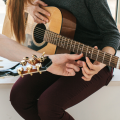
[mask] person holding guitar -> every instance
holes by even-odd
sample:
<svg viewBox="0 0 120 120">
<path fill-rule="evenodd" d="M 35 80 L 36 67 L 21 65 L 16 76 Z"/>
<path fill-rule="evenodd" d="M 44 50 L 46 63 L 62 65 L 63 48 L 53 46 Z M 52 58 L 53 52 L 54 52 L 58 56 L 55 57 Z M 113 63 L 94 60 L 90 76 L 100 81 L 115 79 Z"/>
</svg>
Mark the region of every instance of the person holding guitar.
<svg viewBox="0 0 120 120">
<path fill-rule="evenodd" d="M 26 120 L 74 120 L 72 116 L 65 111 L 68 108 L 80 102 L 105 85 L 109 83 L 112 77 L 112 69 L 104 64 L 97 61 L 92 61 L 86 56 L 86 61 L 82 59 L 76 63 L 82 69 L 79 71 L 78 67 L 74 68 L 72 64 L 66 64 L 67 68 L 76 72 L 77 72 L 75 76 L 65 76 L 53 75 L 58 74 L 59 68 L 55 67 L 49 67 L 47 71 L 57 71 L 52 73 L 46 72 L 40 75 L 35 73 L 33 76 L 27 75 L 23 78 L 19 78 L 12 88 L 10 97 L 11 103 L 17 112 Z M 60 7 L 65 9 L 69 11 L 76 17 L 77 21 L 77 26 L 74 38 L 75 40 L 96 48 L 111 54 L 114 55 L 118 47 L 119 40 L 120 36 L 114 20 L 112 17 L 106 0 L 66 0 L 62 0 L 58 1 L 54 0 L 43 0 L 45 1 L 38 0 L 33 2 L 32 0 L 8 0 L 8 11 L 13 31 L 17 41 L 20 42 L 24 42 L 25 37 L 25 33 L 24 16 L 23 17 L 24 10 L 28 12 L 34 19 L 35 23 L 42 23 L 44 24 L 48 22 L 47 16 L 51 16 L 48 12 L 43 9 L 44 6 L 51 6 Z M 51 56 L 59 62 L 61 59 L 56 55 Z M 80 57 L 76 56 L 73 61 L 77 59 L 82 57 L 82 55 L 78 56 Z"/>
</svg>

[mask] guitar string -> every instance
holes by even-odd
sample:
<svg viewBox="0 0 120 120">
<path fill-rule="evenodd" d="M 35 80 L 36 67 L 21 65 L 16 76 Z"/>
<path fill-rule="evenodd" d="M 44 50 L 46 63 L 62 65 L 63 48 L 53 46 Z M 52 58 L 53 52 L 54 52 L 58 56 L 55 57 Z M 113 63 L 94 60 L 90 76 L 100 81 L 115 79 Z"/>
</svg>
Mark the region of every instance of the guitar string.
<svg viewBox="0 0 120 120">
<path fill-rule="evenodd" d="M 38 27 L 35 27 L 36 30 L 35 31 L 38 31 L 36 32 L 37 35 L 43 35 L 44 38 L 44 34 L 42 34 L 43 32 L 48 31 L 51 32 L 51 33 L 56 34 L 56 33 L 53 32 L 48 30 L 45 30 Z M 30 30 L 32 30 L 34 27 L 32 24 L 29 23 L 26 24 L 27 25 L 27 29 L 28 27 L 31 28 Z M 65 44 L 66 41 L 68 45 L 68 41 L 67 40 L 65 40 L 64 43 L 63 40 L 59 40 L 59 41 L 62 41 L 63 43 Z M 112 60 L 113 61 L 113 59 L 116 59 L 117 60 L 116 58 L 113 57 Z M 71 42 L 69 42 L 69 45 L 71 46 L 71 44 L 70 44 Z M 108 54 L 108 59 L 110 59 Z M 75 41 L 72 41 L 73 44 Z M 40 36 L 36 38 L 40 38 Z M 63 36 L 63 38 L 67 38 Z M 77 46 L 77 49 L 78 49 L 78 46 Z M 73 48 L 76 49 L 76 47 Z M 59 34 L 57 34 L 58 36 Z M 103 57 L 103 56 L 100 56 Z M 94 50 L 96 50 L 94 49 Z M 28 24 L 28 25 L 27 24 Z M 32 28 L 31 27 L 32 27 Z M 42 33 L 41 32 L 42 32 Z M 38 33 L 39 33 L 39 34 Z M 79 44 L 79 43 L 78 43 Z M 82 43 L 81 43 L 82 44 Z M 88 53 L 87 53 L 88 54 Z M 94 54 L 93 54 L 94 55 Z M 107 55 L 107 54 L 106 54 Z M 110 54 L 111 55 L 111 54 Z M 116 56 L 115 57 L 116 57 Z M 115 61 L 115 60 L 114 61 Z"/>
<path fill-rule="evenodd" d="M 38 27 L 37 30 L 36 35 L 38 31 L 40 34 L 38 35 L 45 35 L 40 33 L 43 32 L 44 32 L 46 31 Z M 68 41 L 65 40 L 64 43 L 67 42 L 68 45 Z M 30 24 L 27 26 L 30 27 Z M 72 41 L 73 44 L 75 41 Z M 41 38 L 39 37 L 41 36 L 37 37 L 37 38 Z M 74 49 L 76 50 L 76 46 Z M 72 46 L 70 45 L 69 43 L 70 47 Z M 32 24 L 31 25 L 33 28 Z M 77 48 L 78 50 L 78 45 Z M 94 53 L 93 56 L 94 58 Z M 63 40 L 62 41 L 63 43 Z M 87 54 L 88 54 L 88 53 L 87 52 Z M 106 55 L 107 55 L 107 54 L 106 53 Z M 109 59 L 109 58 L 108 57 L 108 59 Z"/>
<path fill-rule="evenodd" d="M 106 59 L 106 57 L 104 61 L 105 63 L 108 62 L 109 62 L 110 58 L 110 57 Z M 94 53 L 92 58 L 96 58 L 96 54 L 95 56 Z M 78 51 L 78 47 L 77 45 L 77 49 L 73 50 L 75 51 Z M 96 59 L 101 61 L 101 59 L 100 58 Z M 89 55 L 89 53 L 86 54 Z M 70 43 L 69 45 L 71 46 Z M 36 37 L 38 37 L 37 35 Z M 86 53 L 86 52 L 85 51 L 85 53 Z M 102 57 L 103 57 L 103 56 L 102 55 Z"/>
<path fill-rule="evenodd" d="M 44 34 L 41 34 L 41 33 L 38 34 L 37 33 L 41 31 L 40 29 L 38 32 L 36 32 L 36 35 L 41 35 L 41 36 L 38 37 L 38 36 L 36 36 L 37 38 L 43 38 L 44 37 Z M 68 41 L 63 41 L 68 43 Z M 43 33 L 43 30 L 42 30 L 42 33 Z M 43 36 L 42 35 L 43 35 Z M 42 37 L 41 37 L 42 36 Z M 78 47 L 77 48 L 78 48 Z"/>
<path fill-rule="evenodd" d="M 37 29 L 35 30 L 39 30 L 37 32 L 41 32 L 39 31 L 44 32 L 45 32 L 45 30 L 38 27 L 36 27 Z M 33 28 L 34 26 L 33 25 L 28 23 L 30 27 L 30 24 Z M 110 59 L 109 56 L 110 54 L 109 55 L 105 54 L 108 56 L 108 59 Z M 41 29 L 41 30 L 40 31 L 40 29 Z M 37 34 L 38 33 L 36 33 L 36 34 Z M 62 41 L 63 41 L 63 40 L 62 39 Z M 67 42 L 68 42 L 68 41 L 67 40 Z M 114 57 L 114 59 L 115 59 L 115 58 Z"/>
<path fill-rule="evenodd" d="M 40 33 L 40 34 L 37 34 L 38 32 L 36 32 L 36 36 L 37 38 L 43 38 L 44 37 L 44 34 L 42 34 Z M 109 57 L 108 59 L 108 63 L 110 59 L 110 56 L 108 56 Z M 37 35 L 41 35 L 42 37 L 39 36 L 39 37 Z M 64 41 L 64 45 L 66 41 Z M 78 46 L 77 46 L 78 49 Z M 87 53 L 87 54 L 89 54 Z M 42 35 L 43 35 L 43 36 Z M 68 42 L 68 41 L 67 41 Z M 76 49 L 75 49 L 76 50 Z M 107 54 L 106 54 L 107 55 Z M 106 59 L 105 59 L 106 60 Z"/>
<path fill-rule="evenodd" d="M 39 32 L 41 31 L 44 32 L 45 30 L 41 29 L 40 28 L 38 29 L 39 31 L 38 32 Z M 64 42 L 64 45 L 66 41 L 68 45 L 70 45 L 70 48 L 71 48 L 71 44 L 68 44 L 68 41 L 65 40 Z M 117 59 L 113 57 L 112 60 L 113 62 L 116 61 Z M 108 58 L 103 61 L 105 62 L 105 60 L 107 60 L 108 59 L 107 63 L 110 60 L 109 55 Z M 94 57 L 96 58 L 96 55 L 93 54 L 92 56 L 92 59 Z M 78 46 L 77 46 L 77 50 L 76 50 L 76 47 L 74 48 L 76 51 L 78 50 Z M 45 35 L 40 33 L 40 34 L 37 35 L 40 35 L 41 34 L 41 35 Z M 72 41 L 73 44 L 75 41 Z M 40 36 L 36 38 L 40 38 Z M 116 59 L 116 60 L 113 60 L 113 59 Z M 101 57 L 103 57 L 102 55 Z M 62 40 L 63 43 L 63 40 Z M 30 25 L 29 25 L 30 26 Z M 51 31 L 50 31 L 51 32 Z M 65 37 L 64 37 L 65 38 Z M 71 43 L 71 42 L 70 43 Z M 81 44 L 82 44 L 82 43 Z M 75 46 L 76 46 L 76 45 Z M 95 49 L 94 49 L 95 50 Z M 85 53 L 86 53 L 86 52 Z M 88 54 L 88 53 L 87 53 Z M 106 54 L 107 55 L 107 54 Z M 98 59 L 99 60 L 99 59 Z"/>
<path fill-rule="evenodd" d="M 45 30 L 38 27 L 36 27 L 37 28 L 36 31 L 37 29 L 36 35 L 37 33 L 38 32 L 45 32 Z M 30 24 L 33 28 L 33 25 L 28 23 L 30 27 Z M 43 35 L 44 38 L 44 34 L 40 34 L 38 35 Z M 65 42 L 69 42 L 67 41 L 65 40 Z M 58 35 L 59 35 L 59 34 L 58 33 Z M 74 42 L 74 41 L 73 40 L 73 42 Z"/>
<path fill-rule="evenodd" d="M 35 28 L 37 29 L 34 31 L 37 31 L 36 34 L 40 32 L 43 32 L 41 33 L 45 32 L 45 30 L 40 28 L 36 26 Z M 31 24 L 27 23 L 29 24 L 28 27 L 30 27 L 30 24 L 32 28 L 32 30 L 34 26 Z M 108 56 L 108 60 L 110 60 L 110 54 L 108 55 L 109 54 L 105 54 Z M 44 36 L 44 34 L 38 34 L 42 36 L 43 35 L 42 39 Z M 67 42 L 67 43 L 69 42 L 65 40 L 64 43 Z M 113 57 L 112 59 L 117 59 Z M 74 42 L 73 40 L 72 42 Z M 40 37 L 39 36 L 39 38 L 40 38 Z M 63 40 L 62 39 L 62 41 L 63 41 Z M 77 46 L 77 48 L 78 48 L 78 47 Z M 74 47 L 74 49 L 75 49 L 75 48 Z M 105 55 L 105 57 L 106 57 L 106 56 Z M 106 60 L 106 59 L 105 58 L 105 60 Z"/>
</svg>

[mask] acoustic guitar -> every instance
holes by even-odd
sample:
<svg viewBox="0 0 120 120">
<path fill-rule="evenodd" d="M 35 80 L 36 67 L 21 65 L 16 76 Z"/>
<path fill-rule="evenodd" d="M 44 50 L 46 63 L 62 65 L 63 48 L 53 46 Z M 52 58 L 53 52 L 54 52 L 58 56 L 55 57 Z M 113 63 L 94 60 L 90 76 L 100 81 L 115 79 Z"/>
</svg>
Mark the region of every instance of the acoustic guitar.
<svg viewBox="0 0 120 120">
<path fill-rule="evenodd" d="M 51 15 L 52 16 L 48 17 L 49 21 L 47 24 L 39 24 L 35 23 L 32 17 L 28 14 L 27 18 L 26 19 L 26 39 L 24 45 L 39 52 L 45 52 L 46 54 L 65 53 L 70 53 L 70 51 L 71 51 L 78 54 L 83 53 L 83 54 L 91 59 L 98 61 L 112 67 L 120 69 L 120 58 L 118 57 L 102 51 L 100 50 L 94 49 L 93 47 L 85 45 L 85 44 L 73 40 L 75 31 L 76 29 L 76 19 L 71 13 L 66 10 L 60 8 L 52 7 L 44 7 L 44 9 L 48 11 Z M 3 34 L 15 40 L 14 35 L 11 34 L 9 29 L 8 28 L 6 32 L 6 26 L 10 28 L 9 20 L 7 16 L 8 15 L 6 15 L 3 27 Z"/>
</svg>

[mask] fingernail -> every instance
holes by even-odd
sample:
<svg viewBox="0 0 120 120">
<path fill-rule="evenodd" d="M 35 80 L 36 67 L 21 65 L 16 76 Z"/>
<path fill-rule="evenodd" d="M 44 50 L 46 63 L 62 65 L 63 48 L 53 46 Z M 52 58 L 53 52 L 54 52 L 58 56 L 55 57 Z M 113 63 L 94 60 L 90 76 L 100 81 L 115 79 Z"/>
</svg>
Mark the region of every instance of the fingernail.
<svg viewBox="0 0 120 120">
<path fill-rule="evenodd" d="M 50 16 L 50 14 L 47 15 Z"/>
<path fill-rule="evenodd" d="M 89 57 L 86 57 L 86 61 L 88 58 Z"/>
</svg>

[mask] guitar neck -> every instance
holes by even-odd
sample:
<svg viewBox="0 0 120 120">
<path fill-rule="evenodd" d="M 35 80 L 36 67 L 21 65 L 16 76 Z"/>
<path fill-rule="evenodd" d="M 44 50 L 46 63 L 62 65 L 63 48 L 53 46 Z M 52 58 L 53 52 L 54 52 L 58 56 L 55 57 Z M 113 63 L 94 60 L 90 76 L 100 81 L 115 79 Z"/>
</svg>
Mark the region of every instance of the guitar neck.
<svg viewBox="0 0 120 120">
<path fill-rule="evenodd" d="M 74 52 L 78 54 L 83 53 L 83 54 L 85 57 L 89 57 L 89 58 L 105 64 L 112 67 L 120 69 L 119 68 L 119 59 L 118 57 L 102 51 L 100 50 L 98 50 L 94 48 L 81 43 L 68 38 L 53 32 L 49 31 L 50 30 L 45 30 L 44 39 L 44 41 L 51 43 L 58 46 L 62 48 L 64 48 L 70 51 Z"/>
</svg>

